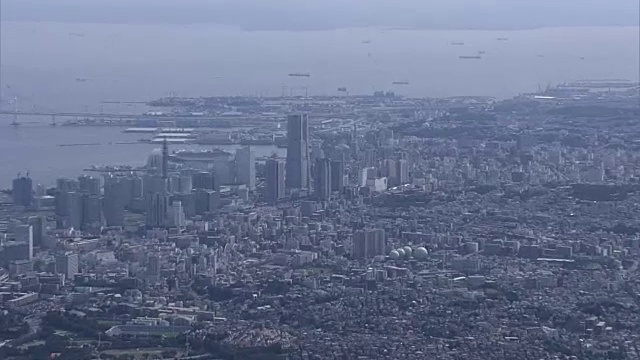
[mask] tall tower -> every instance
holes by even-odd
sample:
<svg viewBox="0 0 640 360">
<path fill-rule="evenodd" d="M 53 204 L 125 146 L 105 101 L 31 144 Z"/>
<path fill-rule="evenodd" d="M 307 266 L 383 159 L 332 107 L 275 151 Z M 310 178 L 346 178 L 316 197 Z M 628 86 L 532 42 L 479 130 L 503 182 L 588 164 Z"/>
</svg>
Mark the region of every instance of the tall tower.
<svg viewBox="0 0 640 360">
<path fill-rule="evenodd" d="M 331 180 L 332 176 L 330 161 L 324 158 L 316 159 L 314 170 L 315 174 L 314 181 L 314 194 L 315 198 L 319 200 L 324 201 L 329 199 L 331 194 L 332 186 Z"/>
<path fill-rule="evenodd" d="M 268 203 L 274 204 L 280 198 L 284 197 L 285 185 L 285 164 L 280 160 L 275 158 L 267 159 L 266 166 L 266 190 L 265 197 Z"/>
<path fill-rule="evenodd" d="M 167 179 L 168 177 L 168 156 L 169 158 L 168 142 L 166 136 L 165 136 L 163 141 L 162 154 L 162 175 L 163 179 Z"/>
<path fill-rule="evenodd" d="M 236 170 L 236 174 L 237 182 L 246 185 L 252 191 L 255 187 L 255 155 L 249 146 L 236 150 L 235 160 Z"/>
<path fill-rule="evenodd" d="M 33 196 L 33 184 L 32 180 L 27 172 L 27 177 L 21 177 L 19 173 L 17 178 L 13 180 L 12 189 L 13 204 L 23 206 L 27 207 L 31 205 Z"/>
<path fill-rule="evenodd" d="M 286 177 L 286 188 L 309 188 L 310 177 L 309 156 L 309 133 L 308 118 L 306 114 L 299 115 L 289 115 L 287 125 L 287 140 Z"/>
</svg>

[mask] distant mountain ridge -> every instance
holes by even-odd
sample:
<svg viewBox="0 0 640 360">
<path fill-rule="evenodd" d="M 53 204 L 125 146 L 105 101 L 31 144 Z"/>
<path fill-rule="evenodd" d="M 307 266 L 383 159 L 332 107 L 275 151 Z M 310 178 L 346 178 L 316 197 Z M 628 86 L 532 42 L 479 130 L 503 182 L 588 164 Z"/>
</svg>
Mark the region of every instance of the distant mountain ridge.
<svg viewBox="0 0 640 360">
<path fill-rule="evenodd" d="M 160 23 L 177 24 L 210 23 L 234 26 L 249 30 L 323 30 L 353 27 L 397 27 L 431 29 L 519 29 L 543 27 L 584 26 L 638 26 L 640 22 L 640 2 L 636 0 L 456 0 L 437 1 L 415 0 L 187 0 L 2 0 L 1 13 L 2 21 L 39 21 L 105 23 Z"/>
</svg>

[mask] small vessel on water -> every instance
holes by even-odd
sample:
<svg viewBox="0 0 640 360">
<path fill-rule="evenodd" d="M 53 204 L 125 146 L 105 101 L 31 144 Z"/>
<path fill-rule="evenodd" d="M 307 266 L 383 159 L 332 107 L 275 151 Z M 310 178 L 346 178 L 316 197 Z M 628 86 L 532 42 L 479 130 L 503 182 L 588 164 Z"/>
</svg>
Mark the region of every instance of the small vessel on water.
<svg viewBox="0 0 640 360">
<path fill-rule="evenodd" d="M 288 75 L 288 76 L 293 77 L 310 77 L 310 74 L 308 73 L 291 73 L 289 74 Z"/>
<path fill-rule="evenodd" d="M 89 79 L 87 78 L 76 78 L 76 82 L 81 82 L 83 83 L 89 81 Z"/>
<path fill-rule="evenodd" d="M 451 42 L 451 45 L 462 46 L 464 45 L 464 42 Z"/>
<path fill-rule="evenodd" d="M 409 82 L 403 81 L 395 81 L 391 83 L 394 85 L 409 85 Z"/>
<path fill-rule="evenodd" d="M 507 37 L 499 37 L 495 40 L 500 41 L 507 41 L 510 39 Z"/>
<path fill-rule="evenodd" d="M 479 53 L 478 54 L 482 55 L 485 54 L 486 54 L 486 52 L 481 50 L 477 52 Z"/>
<path fill-rule="evenodd" d="M 345 87 L 340 87 L 336 90 L 339 92 L 347 92 L 347 88 Z"/>
<path fill-rule="evenodd" d="M 459 59 L 482 59 L 482 57 L 478 55 L 474 55 L 466 56 L 461 55 L 460 57 L 459 55 Z"/>
<path fill-rule="evenodd" d="M 371 42 L 371 40 L 363 40 L 362 43 L 365 44 L 370 44 Z"/>
</svg>

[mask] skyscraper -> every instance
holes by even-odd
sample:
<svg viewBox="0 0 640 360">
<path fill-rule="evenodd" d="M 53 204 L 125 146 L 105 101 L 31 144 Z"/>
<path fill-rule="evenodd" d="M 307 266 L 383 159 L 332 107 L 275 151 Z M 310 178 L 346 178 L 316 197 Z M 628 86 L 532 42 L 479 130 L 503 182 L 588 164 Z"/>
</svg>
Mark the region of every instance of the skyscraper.
<svg viewBox="0 0 640 360">
<path fill-rule="evenodd" d="M 70 228 L 72 227 L 77 230 L 82 228 L 83 221 L 83 195 L 78 192 L 73 191 L 66 193 L 67 204 L 65 228 Z"/>
<path fill-rule="evenodd" d="M 310 175 L 309 162 L 309 128 L 307 114 L 301 115 L 289 115 L 287 125 L 287 140 L 286 177 L 286 188 L 309 188 Z"/>
<path fill-rule="evenodd" d="M 85 175 L 78 177 L 79 190 L 84 194 L 97 196 L 101 195 L 101 186 L 100 179 Z"/>
<path fill-rule="evenodd" d="M 285 164 L 281 160 L 273 158 L 266 161 L 266 188 L 265 197 L 268 203 L 275 204 L 279 198 L 284 197 L 285 185 Z"/>
<path fill-rule="evenodd" d="M 28 224 L 32 226 L 33 230 L 33 245 L 40 247 L 44 245 L 44 241 L 46 236 L 46 228 L 47 224 L 46 217 L 42 216 L 33 216 L 28 218 Z"/>
<path fill-rule="evenodd" d="M 216 184 L 215 177 L 212 172 L 200 172 L 192 174 L 192 185 L 193 189 L 216 190 L 218 184 Z"/>
<path fill-rule="evenodd" d="M 26 177 L 22 177 L 18 176 L 17 178 L 13 180 L 12 193 L 13 201 L 14 205 L 23 206 L 27 207 L 31 205 L 32 201 L 33 186 L 32 179 L 27 175 Z"/>
<path fill-rule="evenodd" d="M 185 220 L 185 216 L 181 201 L 173 201 L 171 205 L 170 205 L 168 209 L 167 220 L 167 225 L 171 227 L 176 227 L 181 228 L 185 226 L 186 224 Z"/>
<path fill-rule="evenodd" d="M 398 181 L 399 185 L 407 184 L 409 181 L 408 165 L 406 160 L 402 159 L 396 162 L 397 169 L 396 173 L 398 178 Z"/>
<path fill-rule="evenodd" d="M 73 280 L 74 276 L 79 273 L 79 261 L 78 254 L 69 252 L 62 255 L 57 255 L 55 265 L 55 270 L 57 274 L 64 274 L 65 278 L 69 280 Z"/>
<path fill-rule="evenodd" d="M 166 193 L 156 192 L 148 194 L 146 201 L 147 201 L 146 214 L 146 225 L 152 227 L 162 227 L 166 226 L 167 222 L 167 213 L 168 197 Z"/>
<path fill-rule="evenodd" d="M 26 243 L 28 248 L 28 258 L 30 261 L 33 257 L 33 227 L 30 225 L 17 225 L 14 229 L 14 233 L 16 242 L 22 243 Z"/>
<path fill-rule="evenodd" d="M 235 157 L 236 174 L 237 182 L 241 184 L 245 184 L 252 191 L 255 187 L 255 155 L 251 148 L 247 146 L 237 150 Z"/>
<path fill-rule="evenodd" d="M 331 191 L 335 191 L 342 192 L 344 185 L 344 162 L 337 160 L 332 160 L 331 163 Z"/>
<path fill-rule="evenodd" d="M 126 178 L 120 177 L 110 176 L 105 178 L 103 205 L 103 211 L 107 226 L 124 226 L 124 213 L 125 207 L 132 201 L 132 188 L 133 182 L 131 178 Z"/>
<path fill-rule="evenodd" d="M 82 224 L 84 228 L 91 225 L 102 225 L 102 200 L 100 196 L 96 195 L 86 195 L 86 193 L 83 197 L 82 210 Z"/>
<path fill-rule="evenodd" d="M 330 198 L 332 185 L 331 180 L 332 177 L 330 161 L 324 158 L 316 159 L 314 170 L 314 195 L 316 199 L 321 200 L 327 200 Z"/>
</svg>

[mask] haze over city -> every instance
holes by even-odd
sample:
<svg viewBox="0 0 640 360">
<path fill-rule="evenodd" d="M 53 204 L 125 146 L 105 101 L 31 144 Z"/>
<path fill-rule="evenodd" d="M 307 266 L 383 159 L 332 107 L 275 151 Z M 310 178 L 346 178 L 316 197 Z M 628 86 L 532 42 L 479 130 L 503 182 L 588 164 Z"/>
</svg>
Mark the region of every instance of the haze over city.
<svg viewBox="0 0 640 360">
<path fill-rule="evenodd" d="M 515 0 L 325 0 L 2 0 L 0 11 L 0 257 L 0 359 L 30 359 L 639 359 L 640 209 L 640 3 L 636 0 L 531 1 Z"/>
</svg>

